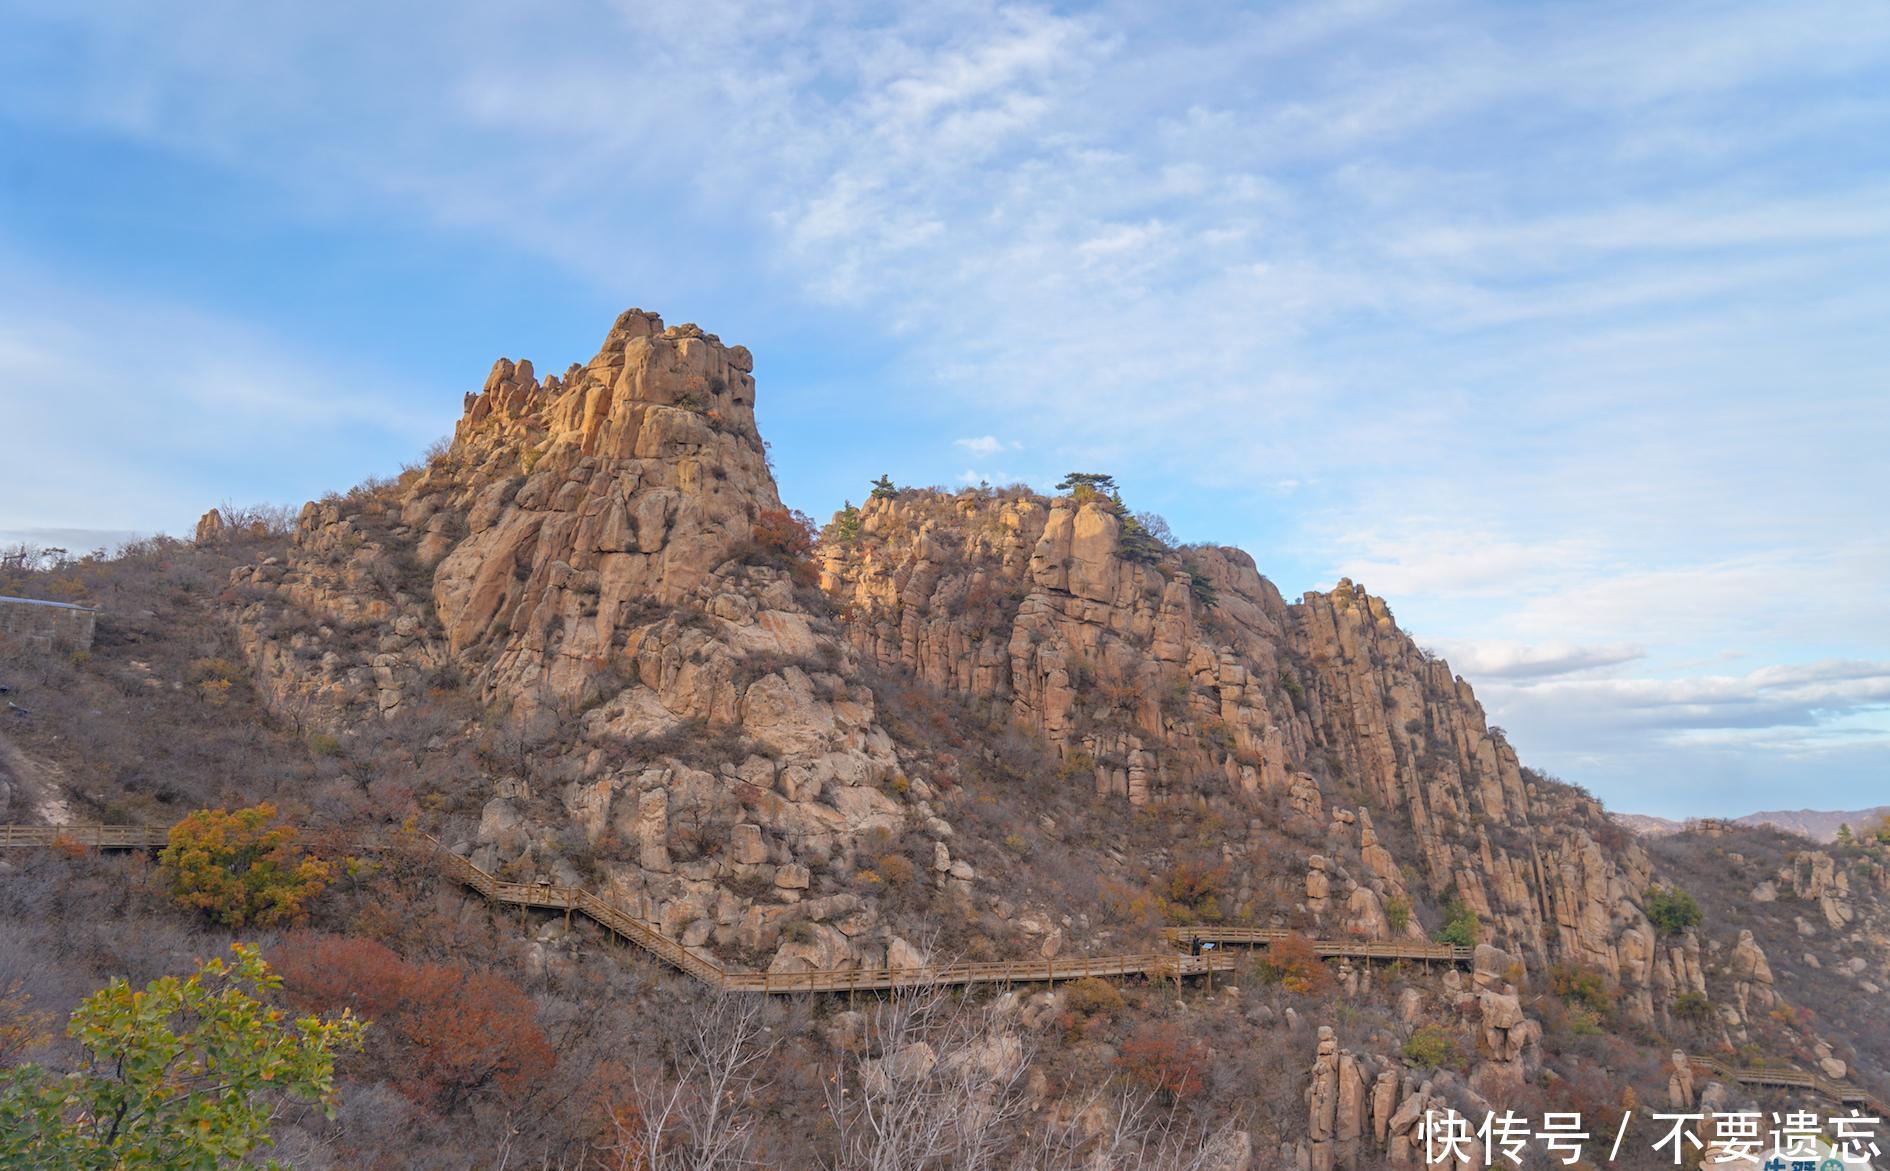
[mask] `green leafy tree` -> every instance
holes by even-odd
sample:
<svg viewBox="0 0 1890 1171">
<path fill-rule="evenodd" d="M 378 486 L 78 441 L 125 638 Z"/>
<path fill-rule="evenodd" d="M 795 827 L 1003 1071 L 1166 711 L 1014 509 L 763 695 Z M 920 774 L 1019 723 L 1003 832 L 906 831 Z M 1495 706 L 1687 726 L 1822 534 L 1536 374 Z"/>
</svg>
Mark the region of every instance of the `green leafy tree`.
<svg viewBox="0 0 1890 1171">
<path fill-rule="evenodd" d="M 233 811 L 215 809 L 195 811 L 171 828 L 167 846 L 160 854 L 159 875 L 178 904 L 202 910 L 228 927 L 269 926 L 299 920 L 306 912 L 306 904 L 327 885 L 331 870 L 328 863 L 309 856 L 297 846 L 295 828 L 276 823 L 276 807 L 267 803 Z"/>
<path fill-rule="evenodd" d="M 1218 594 L 1216 588 L 1198 564 L 1190 562 L 1183 567 L 1190 576 L 1189 589 L 1197 605 L 1204 607 L 1212 607 L 1218 602 Z"/>
<path fill-rule="evenodd" d="M 1459 1068 L 1463 1063 L 1462 1051 L 1451 1031 L 1435 1023 L 1418 1027 L 1402 1045 L 1402 1055 L 1407 1063 L 1420 1068 L 1435 1069 Z"/>
<path fill-rule="evenodd" d="M 1652 924 L 1665 934 L 1676 935 L 1698 925 L 1702 920 L 1702 912 L 1697 902 L 1691 895 L 1677 887 L 1667 886 L 1652 886 L 1644 893 L 1643 910 Z"/>
<path fill-rule="evenodd" d="M 1385 904 L 1385 911 L 1388 925 L 1394 934 L 1402 934 L 1406 929 L 1410 921 L 1413 909 L 1410 899 L 1402 895 L 1393 895 Z"/>
<path fill-rule="evenodd" d="M 1673 1001 L 1672 1012 L 1676 1018 L 1698 1027 L 1705 1027 L 1713 1023 L 1715 1015 L 1710 1001 L 1706 995 L 1697 991 L 1688 991 L 1677 996 Z"/>
<path fill-rule="evenodd" d="M 1474 946 L 1478 941 L 1481 929 L 1479 919 L 1473 910 L 1459 898 L 1452 898 L 1446 906 L 1444 922 L 1434 936 L 1438 942 L 1464 947 Z"/>
<path fill-rule="evenodd" d="M 249 1156 L 271 1144 L 270 1122 L 285 1101 L 307 1100 L 333 1112 L 335 1055 L 358 1046 L 365 1025 L 346 1011 L 336 1018 L 291 1018 L 267 1002 L 279 982 L 253 947 L 235 943 L 230 960 L 210 959 L 188 978 L 163 977 L 136 991 L 120 979 L 90 995 L 71 1016 L 68 1032 L 86 1051 L 84 1068 L 64 1075 L 30 1064 L 0 1072 L 0 1167 L 63 1171 L 204 1171 L 253 1165 Z"/>
<path fill-rule="evenodd" d="M 1158 562 L 1167 551 L 1166 545 L 1152 533 L 1142 519 L 1126 510 L 1118 496 L 1112 497 L 1117 510 L 1119 521 L 1119 546 L 1122 556 L 1127 560 L 1150 564 Z"/>
<path fill-rule="evenodd" d="M 883 474 L 872 482 L 870 498 L 875 500 L 895 497 L 898 490 L 888 475 Z"/>
<path fill-rule="evenodd" d="M 1842 823 L 1839 827 L 1836 836 L 1837 843 L 1844 846 L 1851 846 L 1855 844 L 1855 836 L 1851 827 L 1848 823 Z"/>
</svg>

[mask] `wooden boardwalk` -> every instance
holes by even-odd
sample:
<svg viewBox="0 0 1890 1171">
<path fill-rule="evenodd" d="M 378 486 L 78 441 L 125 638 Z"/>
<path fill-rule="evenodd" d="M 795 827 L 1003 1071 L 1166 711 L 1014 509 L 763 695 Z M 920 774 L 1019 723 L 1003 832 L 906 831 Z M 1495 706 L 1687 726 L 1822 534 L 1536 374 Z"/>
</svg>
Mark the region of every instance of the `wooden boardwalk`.
<svg viewBox="0 0 1890 1171">
<path fill-rule="evenodd" d="M 67 843 L 98 849 L 156 849 L 164 847 L 168 841 L 168 829 L 135 825 L 72 824 L 56 826 L 0 825 L 0 847 L 49 846 Z"/>
<path fill-rule="evenodd" d="M 1093 977 L 1174 980 L 1232 970 L 1235 962 L 1223 949 L 1233 946 L 1270 946 L 1296 934 L 1283 929 L 1209 925 L 1169 928 L 1163 934 L 1175 950 L 1018 961 L 963 963 L 905 967 L 857 967 L 786 972 L 753 972 L 725 970 L 710 954 L 683 945 L 617 905 L 584 888 L 502 880 L 426 835 L 433 856 L 451 878 L 497 904 L 581 914 L 683 973 L 721 990 L 772 995 L 885 990 L 909 986 L 1053 983 Z M 68 842 L 100 849 L 156 849 L 168 844 L 168 831 L 151 827 L 98 825 L 36 826 L 0 825 L 0 847 L 52 846 Z M 1750 1086 L 1809 1089 L 1841 1105 L 1862 1107 L 1882 1117 L 1889 1113 L 1862 1088 L 1795 1069 L 1733 1067 L 1710 1057 L 1687 1055 L 1690 1064 L 1715 1076 Z M 1427 942 L 1348 939 L 1308 939 L 1319 957 L 1469 965 L 1475 955 L 1472 948 Z M 1212 945 L 1212 950 L 1196 955 L 1197 946 Z"/>
<path fill-rule="evenodd" d="M 1810 1072 L 1794 1069 L 1731 1066 L 1714 1058 L 1689 1054 L 1685 1057 L 1693 1067 L 1717 1077 L 1751 1086 L 1810 1089 L 1821 1095 L 1842 1105 L 1865 1108 L 1881 1119 L 1890 1113 L 1865 1090 L 1851 1083 L 1831 1080 Z"/>
<path fill-rule="evenodd" d="M 1319 957 L 1387 961 L 1408 961 L 1437 962 L 1466 967 L 1474 960 L 1474 949 L 1455 945 L 1405 940 L 1324 939 L 1310 938 L 1308 942 Z M 1296 933 L 1284 929 L 1206 925 L 1165 929 L 1164 936 L 1179 946 L 1190 947 L 1197 942 L 1222 946 L 1265 946 L 1284 941 Z"/>
<path fill-rule="evenodd" d="M 957 963 L 916 967 L 857 967 L 786 972 L 745 972 L 725 970 L 713 957 L 670 938 L 612 903 L 583 888 L 504 881 L 430 840 L 448 875 L 497 903 L 580 913 L 679 970 L 722 990 L 774 994 L 879 990 L 918 985 L 1050 983 L 1092 977 L 1143 976 L 1158 979 L 1175 979 L 1233 969 L 1232 958 L 1224 955 L 1192 956 L 1173 951 L 1006 962 Z"/>
<path fill-rule="evenodd" d="M 1170 949 L 1109 955 L 1084 955 L 1015 961 L 973 962 L 906 967 L 855 967 L 782 972 L 729 971 L 711 955 L 672 939 L 621 907 L 584 888 L 504 880 L 445 848 L 437 839 L 427 836 L 435 858 L 450 877 L 495 903 L 583 915 L 674 968 L 721 990 L 774 994 L 881 990 L 928 984 L 955 985 L 1053 983 L 1093 977 L 1174 980 L 1231 971 L 1236 965 L 1226 946 L 1263 946 L 1288 938 L 1289 932 L 1271 929 L 1202 926 L 1167 930 Z M 44 846 L 67 840 L 105 849 L 161 848 L 167 841 L 166 831 L 140 826 L 0 826 L 0 846 Z M 1469 964 L 1471 949 L 1408 941 L 1391 942 L 1350 939 L 1314 939 L 1311 945 L 1320 956 L 1370 960 L 1407 960 Z"/>
</svg>

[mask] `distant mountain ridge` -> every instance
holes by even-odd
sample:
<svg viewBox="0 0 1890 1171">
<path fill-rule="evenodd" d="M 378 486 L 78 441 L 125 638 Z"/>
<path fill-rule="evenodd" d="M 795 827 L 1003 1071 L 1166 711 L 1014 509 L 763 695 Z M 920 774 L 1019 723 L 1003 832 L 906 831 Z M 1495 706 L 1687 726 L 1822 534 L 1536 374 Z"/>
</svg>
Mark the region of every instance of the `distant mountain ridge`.
<svg viewBox="0 0 1890 1171">
<path fill-rule="evenodd" d="M 1787 811 L 1759 811 L 1732 820 L 1737 824 L 1749 826 L 1767 826 L 1799 835 L 1820 843 L 1835 842 L 1840 827 L 1846 824 L 1859 831 L 1890 814 L 1890 804 L 1857 811 L 1823 811 L 1806 809 Z M 1664 836 L 1682 831 L 1687 823 L 1683 821 L 1642 814 L 1612 813 L 1613 818 L 1620 824 L 1644 836 Z"/>
</svg>

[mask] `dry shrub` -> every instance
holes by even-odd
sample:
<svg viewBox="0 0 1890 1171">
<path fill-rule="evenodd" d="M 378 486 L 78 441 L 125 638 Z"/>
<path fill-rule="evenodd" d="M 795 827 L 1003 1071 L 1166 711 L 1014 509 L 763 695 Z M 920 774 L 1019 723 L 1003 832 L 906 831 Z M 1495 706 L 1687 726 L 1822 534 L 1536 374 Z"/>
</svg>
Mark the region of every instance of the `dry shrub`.
<svg viewBox="0 0 1890 1171">
<path fill-rule="evenodd" d="M 1097 1032 L 1125 1007 L 1125 1002 L 1115 984 L 1097 977 L 1087 977 L 1065 985 L 1061 990 L 1062 1006 L 1056 1022 L 1070 1040 L 1078 1040 Z"/>
<path fill-rule="evenodd" d="M 1276 983 L 1290 991 L 1304 995 L 1316 995 L 1330 987 L 1332 978 L 1329 968 L 1318 954 L 1311 940 L 1295 932 L 1270 945 L 1259 964 L 1261 978 L 1269 983 Z"/>
<path fill-rule="evenodd" d="M 895 887 L 904 887 L 914 882 L 916 878 L 916 868 L 910 859 L 900 854 L 888 853 L 879 857 L 874 864 L 880 877 L 888 884 Z"/>
<path fill-rule="evenodd" d="M 507 1097 L 524 1091 L 551 1069 L 556 1058 L 536 1019 L 535 1005 L 517 985 L 497 974 L 450 963 L 410 964 L 381 943 L 353 937 L 296 933 L 285 938 L 272 959 L 288 993 L 299 1006 L 322 1012 L 348 1006 L 374 1023 L 368 1037 L 368 1055 L 378 1074 L 412 1100 L 446 1111 L 488 1087 Z"/>
<path fill-rule="evenodd" d="M 758 514 L 752 526 L 751 537 L 758 550 L 772 558 L 791 563 L 805 558 L 812 552 L 816 538 L 816 528 L 810 518 L 797 510 L 776 508 L 763 510 Z"/>
<path fill-rule="evenodd" d="M 1172 1021 L 1146 1024 L 1123 1044 L 1116 1060 L 1117 1068 L 1133 1083 L 1173 1101 L 1185 1100 L 1199 1093 L 1202 1088 L 1207 1057 L 1206 1046 L 1188 1036 Z"/>
</svg>

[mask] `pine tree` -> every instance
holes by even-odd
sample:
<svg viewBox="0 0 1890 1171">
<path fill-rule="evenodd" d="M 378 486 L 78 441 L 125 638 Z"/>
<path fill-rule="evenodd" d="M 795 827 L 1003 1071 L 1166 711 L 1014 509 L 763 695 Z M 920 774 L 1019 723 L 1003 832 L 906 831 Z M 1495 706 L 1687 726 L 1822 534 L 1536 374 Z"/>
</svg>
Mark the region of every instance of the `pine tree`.
<svg viewBox="0 0 1890 1171">
<path fill-rule="evenodd" d="M 847 501 L 833 523 L 831 532 L 834 538 L 841 541 L 849 542 L 855 540 L 861 532 L 861 514 L 857 508 Z"/>
<path fill-rule="evenodd" d="M 1120 507 L 1120 495 L 1112 475 L 1100 473 L 1069 472 L 1056 487 L 1058 491 L 1072 494 L 1082 501 L 1097 496 L 1114 498 L 1116 504 Z"/>
</svg>

